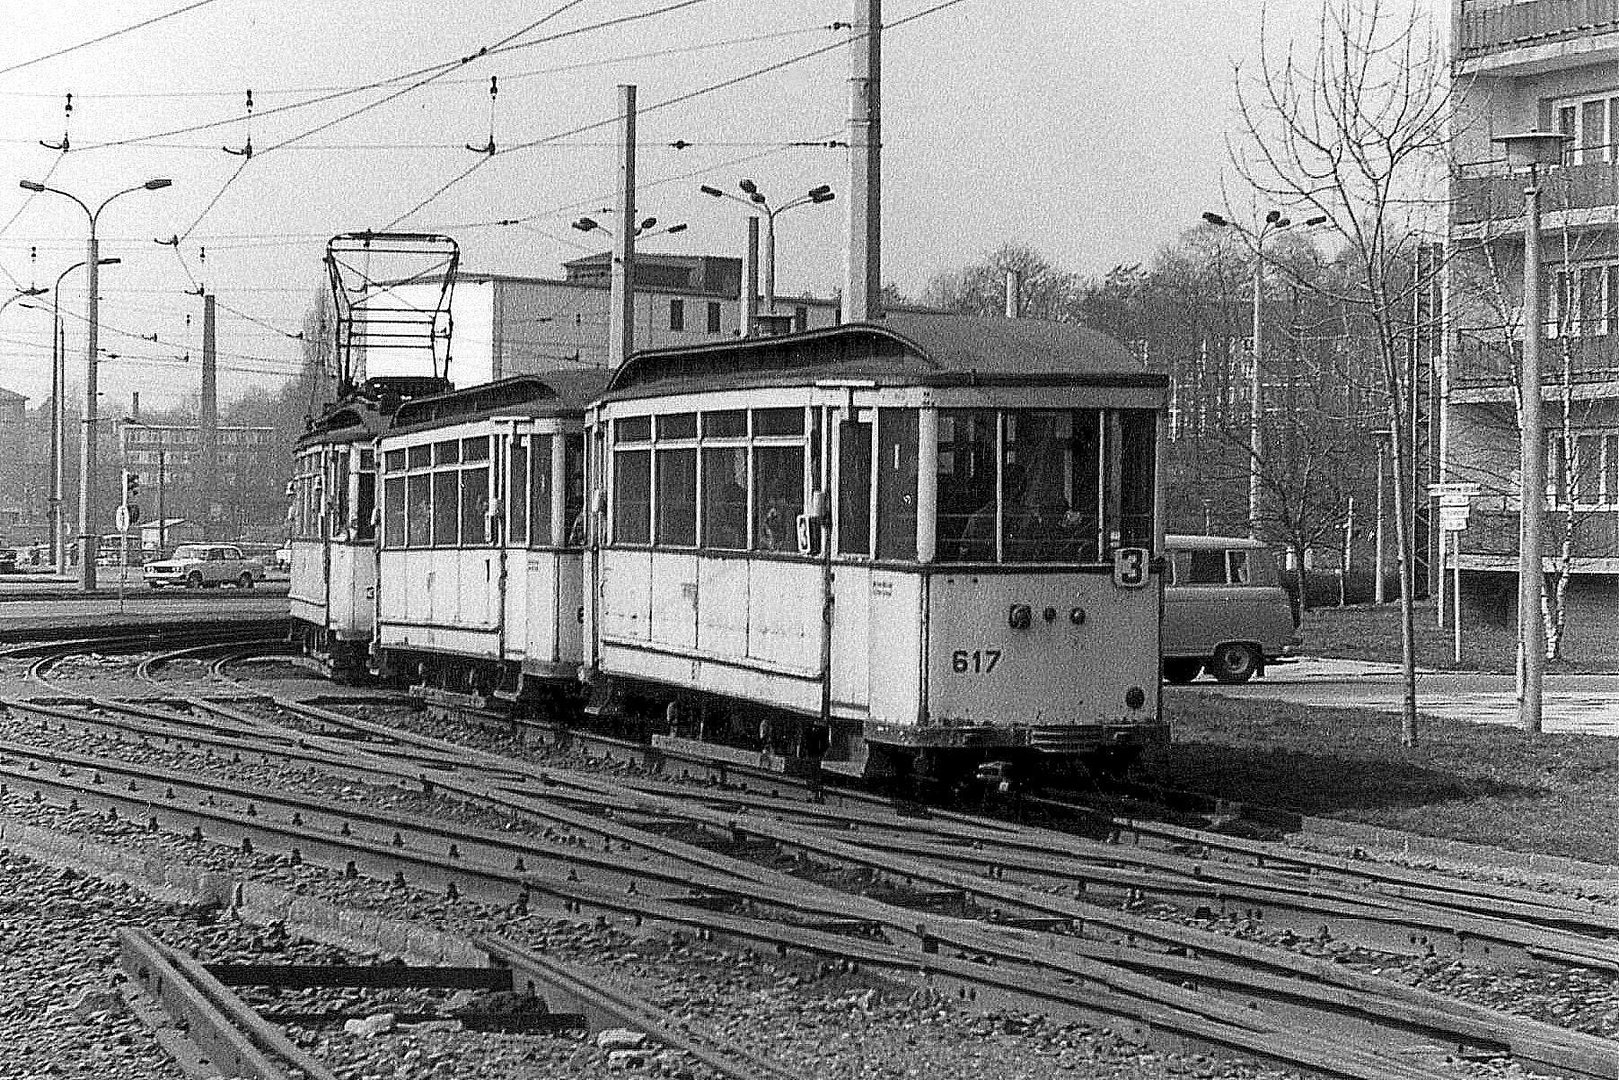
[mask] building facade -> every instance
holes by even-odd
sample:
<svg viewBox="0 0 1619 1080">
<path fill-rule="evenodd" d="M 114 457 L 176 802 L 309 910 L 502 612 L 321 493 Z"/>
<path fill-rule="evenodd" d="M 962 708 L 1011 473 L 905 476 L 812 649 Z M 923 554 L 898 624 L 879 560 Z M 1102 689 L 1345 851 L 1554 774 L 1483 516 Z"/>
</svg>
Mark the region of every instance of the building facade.
<svg viewBox="0 0 1619 1080">
<path fill-rule="evenodd" d="M 451 338 L 448 377 L 457 387 L 565 367 L 605 367 L 608 363 L 610 261 L 606 253 L 567 262 L 561 279 L 461 271 L 457 278 L 451 300 Z M 685 256 L 641 253 L 636 256 L 634 298 L 636 349 L 687 346 L 740 334 L 742 261 L 731 257 L 703 255 Z M 837 325 L 839 303 L 826 299 L 777 297 L 774 311 L 795 330 Z M 391 350 L 381 346 L 362 349 L 365 377 L 427 374 L 421 350 Z M 437 295 L 437 285 L 417 287 L 424 302 Z"/>
<path fill-rule="evenodd" d="M 25 453 L 31 441 L 27 438 L 29 420 L 25 396 L 0 387 L 0 539 L 6 539 L 8 533 L 33 520 L 39 509 L 29 497 L 32 479 Z"/>
<path fill-rule="evenodd" d="M 1582 635 L 1574 613 L 1610 605 L 1619 612 L 1619 182 L 1619 0 L 1453 0 L 1452 58 L 1457 100 L 1447 282 L 1449 402 L 1444 450 L 1446 479 L 1479 484 L 1461 546 L 1465 616 L 1508 625 L 1515 622 L 1520 476 L 1516 376 L 1523 349 L 1524 175 L 1509 175 L 1498 137 L 1532 130 L 1562 132 L 1567 140 L 1561 165 L 1540 171 L 1542 288 L 1541 371 L 1548 457 L 1544 556 L 1548 573 L 1569 572 L 1569 634 L 1564 655 L 1578 656 Z"/>
<path fill-rule="evenodd" d="M 218 426 L 218 461 L 215 490 L 209 498 L 201 493 L 202 456 L 201 437 L 198 425 L 163 425 L 122 421 L 116 431 L 119 467 L 138 477 L 141 520 L 156 519 L 160 512 L 166 517 L 187 517 L 207 528 L 211 535 L 237 537 L 245 525 L 279 521 L 285 512 L 285 479 L 287 464 L 272 427 Z"/>
</svg>

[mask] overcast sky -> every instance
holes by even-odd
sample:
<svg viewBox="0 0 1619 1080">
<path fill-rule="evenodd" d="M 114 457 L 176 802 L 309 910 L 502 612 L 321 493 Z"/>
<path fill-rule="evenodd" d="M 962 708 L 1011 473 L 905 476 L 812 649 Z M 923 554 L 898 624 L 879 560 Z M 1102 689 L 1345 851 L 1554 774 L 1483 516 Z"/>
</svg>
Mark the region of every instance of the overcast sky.
<svg viewBox="0 0 1619 1080">
<path fill-rule="evenodd" d="M 640 211 L 690 229 L 643 244 L 643 250 L 739 254 L 743 208 L 700 195 L 699 183 L 731 188 L 745 175 L 779 201 L 824 182 L 844 195 L 848 167 L 844 150 L 788 144 L 843 139 L 848 108 L 846 47 L 795 60 L 843 40 L 852 5 L 791 0 L 361 0 L 5 0 L 7 32 L 0 44 L 0 298 L 17 286 L 47 285 L 84 254 L 85 215 L 64 198 L 20 191 L 17 179 L 43 180 L 92 204 L 152 177 L 172 177 L 173 188 L 123 196 L 101 216 L 102 255 L 124 261 L 103 271 L 103 347 L 120 355 L 101 369 L 120 409 L 134 388 L 155 404 L 196 395 L 201 319 L 197 283 L 219 296 L 222 389 L 237 395 L 297 366 L 299 322 L 322 278 L 323 241 L 335 232 L 388 226 L 482 159 L 468 149 L 491 136 L 490 75 L 500 80 L 492 124 L 496 147 L 554 140 L 490 159 L 395 227 L 453 234 L 470 269 L 556 277 L 561 261 L 602 248 L 568 223 L 613 201 L 615 84 L 640 87 Z M 914 296 L 933 275 L 965 265 L 1008 239 L 1028 242 L 1065 268 L 1096 274 L 1144 259 L 1219 201 L 1233 116 L 1233 63 L 1254 60 L 1262 5 L 1256 0 L 1110 0 L 964 0 L 896 26 L 940 0 L 887 0 L 884 13 L 884 279 Z M 841 282 L 842 202 L 797 209 L 779 219 L 778 291 L 828 295 Z M 0 385 L 41 399 L 49 392 L 48 316 L 15 303 L 0 316 Z M 1272 46 L 1314 50 L 1319 0 L 1271 0 Z M 62 291 L 74 381 L 82 352 L 83 270 Z M 334 97 L 336 93 L 425 69 L 437 79 L 402 94 L 414 79 Z M 790 60 L 784 67 L 662 108 L 658 104 Z M 500 52 L 440 70 L 555 14 Z M 56 57 L 49 55 L 169 12 L 180 13 Z"/>
</svg>

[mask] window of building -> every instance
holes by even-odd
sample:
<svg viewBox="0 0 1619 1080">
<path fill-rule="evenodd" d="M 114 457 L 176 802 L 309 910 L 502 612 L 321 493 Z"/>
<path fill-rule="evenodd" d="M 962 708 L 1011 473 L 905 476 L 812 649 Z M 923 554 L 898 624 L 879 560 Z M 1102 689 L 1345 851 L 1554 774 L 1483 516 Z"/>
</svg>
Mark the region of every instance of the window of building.
<svg viewBox="0 0 1619 1080">
<path fill-rule="evenodd" d="M 1556 268 L 1549 285 L 1546 309 L 1547 335 L 1553 337 L 1588 337 L 1619 334 L 1619 262 L 1588 264 Z"/>
<path fill-rule="evenodd" d="M 669 303 L 669 330 L 674 331 L 684 331 L 684 301 L 680 299 L 672 299 Z"/>
<path fill-rule="evenodd" d="M 796 332 L 805 332 L 808 328 L 808 310 L 807 306 L 799 305 L 794 307 L 793 318 L 793 327 Z"/>
<path fill-rule="evenodd" d="M 721 329 L 722 308 L 720 303 L 716 301 L 711 301 L 706 304 L 707 318 L 707 332 L 711 334 L 719 333 Z"/>
<path fill-rule="evenodd" d="M 1565 150 L 1567 164 L 1578 165 L 1613 161 L 1616 147 L 1619 143 L 1619 94 L 1609 92 L 1555 102 L 1558 130 L 1571 138 Z"/>
</svg>

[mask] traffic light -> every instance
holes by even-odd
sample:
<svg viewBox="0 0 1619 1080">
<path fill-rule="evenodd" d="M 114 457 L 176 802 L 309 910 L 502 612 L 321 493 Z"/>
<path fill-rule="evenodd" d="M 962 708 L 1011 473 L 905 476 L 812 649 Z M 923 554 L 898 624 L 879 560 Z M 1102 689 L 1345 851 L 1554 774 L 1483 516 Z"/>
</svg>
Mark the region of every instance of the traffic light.
<svg viewBox="0 0 1619 1080">
<path fill-rule="evenodd" d="M 137 503 L 140 492 L 140 477 L 138 473 L 125 469 L 123 473 L 123 495 L 122 502 L 126 505 L 131 505 Z"/>
</svg>

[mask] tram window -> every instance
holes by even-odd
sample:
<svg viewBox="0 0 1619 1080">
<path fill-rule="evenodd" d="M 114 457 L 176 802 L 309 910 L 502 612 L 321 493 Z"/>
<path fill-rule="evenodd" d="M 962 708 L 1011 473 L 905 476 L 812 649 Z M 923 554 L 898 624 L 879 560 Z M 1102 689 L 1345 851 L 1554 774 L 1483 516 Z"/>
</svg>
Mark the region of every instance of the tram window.
<svg viewBox="0 0 1619 1080">
<path fill-rule="evenodd" d="M 997 492 L 995 470 L 997 413 L 993 410 L 941 410 L 938 418 L 936 551 L 939 562 L 993 562 L 996 558 Z"/>
<path fill-rule="evenodd" d="M 332 460 L 332 473 L 330 487 L 334 494 L 333 507 L 332 530 L 335 534 L 346 529 L 349 521 L 349 468 L 350 456 L 348 450 L 335 451 Z"/>
<path fill-rule="evenodd" d="M 692 439 L 697 438 L 697 414 L 688 412 L 657 416 L 657 436 L 659 440 Z"/>
<path fill-rule="evenodd" d="M 375 509 L 376 475 L 374 471 L 364 471 L 357 475 L 357 488 L 356 539 L 362 541 L 372 540 L 375 536 L 375 525 L 374 521 Z"/>
<path fill-rule="evenodd" d="M 758 436 L 802 436 L 804 432 L 804 411 L 800 408 L 773 408 L 753 410 L 753 435 Z"/>
<path fill-rule="evenodd" d="M 531 437 L 532 466 L 530 470 L 528 495 L 529 503 L 529 544 L 533 547 L 542 547 L 556 543 L 552 533 L 552 466 L 553 444 L 552 436 L 537 434 Z"/>
<path fill-rule="evenodd" d="M 661 546 L 691 547 L 696 545 L 697 473 L 697 451 L 693 449 L 658 449 L 657 454 L 656 543 Z"/>
<path fill-rule="evenodd" d="M 797 552 L 796 525 L 798 516 L 803 513 L 804 453 L 802 446 L 785 447 L 756 446 L 754 451 L 753 530 L 753 550 Z"/>
<path fill-rule="evenodd" d="M 1190 565 L 1187 583 L 1193 585 L 1225 585 L 1227 580 L 1226 553 L 1224 549 L 1213 549 L 1207 550 L 1195 549 L 1190 552 Z"/>
<path fill-rule="evenodd" d="M 705 438 L 741 438 L 747 436 L 747 413 L 743 410 L 727 410 L 704 413 L 702 417 L 702 433 Z"/>
<path fill-rule="evenodd" d="M 818 408 L 812 411 L 809 441 L 809 486 L 812 491 L 824 491 L 826 474 L 823 464 L 823 410 Z M 818 519 L 810 522 L 810 555 L 820 555 L 822 550 L 824 523 Z"/>
<path fill-rule="evenodd" d="M 458 545 L 459 499 L 458 470 L 447 470 L 431 473 L 433 492 L 432 535 L 432 547 L 453 547 Z"/>
<path fill-rule="evenodd" d="M 424 444 L 407 448 L 407 465 L 411 468 L 421 468 L 431 466 L 431 445 Z"/>
<path fill-rule="evenodd" d="M 918 426 L 916 409 L 880 409 L 879 416 L 880 452 L 878 456 L 878 557 L 886 559 L 914 560 L 916 556 L 918 459 L 917 454 Z"/>
<path fill-rule="evenodd" d="M 564 517 L 568 530 L 566 545 L 572 547 L 582 546 L 585 542 L 588 526 L 585 510 L 585 440 L 582 434 L 563 436 L 564 466 Z"/>
<path fill-rule="evenodd" d="M 1084 414 L 1058 410 L 1020 410 L 1007 412 L 1004 418 L 1002 490 L 1004 502 L 1002 520 L 1002 560 L 1009 562 L 1072 562 L 1087 556 L 1093 562 L 1095 554 L 1085 548 L 1081 514 L 1074 511 L 1071 495 L 1087 480 L 1076 469 L 1076 423 L 1083 429 Z"/>
<path fill-rule="evenodd" d="M 684 302 L 680 299 L 671 299 L 669 305 L 669 330 L 674 331 L 683 331 L 685 321 Z"/>
<path fill-rule="evenodd" d="M 1245 585 L 1252 584 L 1250 572 L 1250 563 L 1247 551 L 1238 549 L 1225 552 L 1229 562 L 1229 583 L 1236 585 Z"/>
<path fill-rule="evenodd" d="M 528 541 L 529 494 L 528 489 L 528 440 L 514 437 L 510 444 L 507 474 L 507 498 L 509 517 L 507 543 L 514 545 L 525 545 Z"/>
<path fill-rule="evenodd" d="M 651 451 L 647 450 L 615 451 L 614 456 L 614 505 L 613 538 L 615 543 L 634 544 L 646 544 L 650 542 L 650 484 Z"/>
<path fill-rule="evenodd" d="M 1119 455 L 1119 546 L 1151 548 L 1153 535 L 1156 440 L 1156 413 L 1145 409 L 1131 409 L 1119 411 L 1120 450 Z"/>
<path fill-rule="evenodd" d="M 648 416 L 637 416 L 618 419 L 614 423 L 614 437 L 616 443 L 642 442 L 650 440 L 652 418 Z"/>
<path fill-rule="evenodd" d="M 392 450 L 385 453 L 385 467 L 388 472 L 402 471 L 405 467 L 405 451 L 401 450 Z"/>
<path fill-rule="evenodd" d="M 406 543 L 406 480 L 402 476 L 384 480 L 384 526 L 383 546 L 387 548 L 403 548 Z"/>
<path fill-rule="evenodd" d="M 856 421 L 843 423 L 839 430 L 838 550 L 844 554 L 870 555 L 870 492 L 872 460 L 871 424 Z"/>
<path fill-rule="evenodd" d="M 704 449 L 702 453 L 702 547 L 741 551 L 747 547 L 747 450 L 739 448 Z"/>
<path fill-rule="evenodd" d="M 452 464 L 460 463 L 460 443 L 455 440 L 447 440 L 433 444 L 433 461 L 435 465 Z"/>
<path fill-rule="evenodd" d="M 485 436 L 465 439 L 461 442 L 461 458 L 462 462 L 484 461 L 490 459 L 489 439 Z"/>
<path fill-rule="evenodd" d="M 480 546 L 488 543 L 487 513 L 489 508 L 488 479 L 488 468 L 476 468 L 462 471 L 460 475 L 460 533 L 462 546 Z"/>
<path fill-rule="evenodd" d="M 406 542 L 409 547 L 426 547 L 430 545 L 431 525 L 431 474 L 417 474 L 409 477 L 407 483 L 407 499 Z"/>
</svg>

